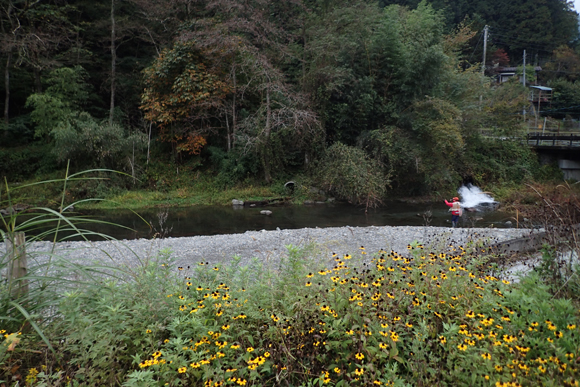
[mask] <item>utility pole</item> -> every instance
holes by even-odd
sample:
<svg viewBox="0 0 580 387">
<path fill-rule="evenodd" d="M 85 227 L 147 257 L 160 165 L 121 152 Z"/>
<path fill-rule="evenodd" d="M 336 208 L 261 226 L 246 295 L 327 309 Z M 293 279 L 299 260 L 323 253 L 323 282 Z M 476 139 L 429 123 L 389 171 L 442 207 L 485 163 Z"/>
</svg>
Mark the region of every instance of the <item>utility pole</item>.
<svg viewBox="0 0 580 387">
<path fill-rule="evenodd" d="M 524 50 L 523 53 L 523 85 L 526 86 L 526 50 Z"/>
<path fill-rule="evenodd" d="M 485 74 L 485 70 L 486 66 L 485 67 L 486 59 L 487 44 L 488 32 L 488 27 L 489 26 L 485 25 L 484 30 L 484 44 L 483 53 L 482 68 L 481 73 L 482 77 L 482 84 L 484 78 Z M 480 95 L 480 110 L 482 105 L 483 100 L 482 99 L 482 95 Z M 483 83 L 482 85 L 482 89 L 483 87 Z"/>
<path fill-rule="evenodd" d="M 526 51 L 524 48 L 523 55 L 523 83 L 524 89 L 526 86 Z M 523 118 L 525 124 L 526 114 L 526 109 L 524 106 L 523 113 Z M 526 99 L 527 97 L 527 91 L 526 93 Z"/>
<path fill-rule="evenodd" d="M 484 75 L 486 66 L 485 64 L 486 62 L 487 40 L 488 36 L 488 27 L 489 26 L 485 25 L 484 30 L 484 43 L 483 50 L 482 69 L 482 75 Z"/>
</svg>

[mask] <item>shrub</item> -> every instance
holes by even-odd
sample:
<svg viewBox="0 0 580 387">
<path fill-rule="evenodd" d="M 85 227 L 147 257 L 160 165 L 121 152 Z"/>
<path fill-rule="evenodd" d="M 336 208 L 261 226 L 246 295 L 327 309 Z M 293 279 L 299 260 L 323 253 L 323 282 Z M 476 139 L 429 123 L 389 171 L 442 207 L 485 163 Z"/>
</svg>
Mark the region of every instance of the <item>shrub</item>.
<svg viewBox="0 0 580 387">
<path fill-rule="evenodd" d="M 377 205 L 385 195 L 389 181 L 380 164 L 368 156 L 362 149 L 345 145 L 341 143 L 335 143 L 327 149 L 321 160 L 313 167 L 313 176 L 322 189 L 335 195 L 340 199 L 344 199 L 356 204 L 364 204 L 367 208 Z"/>
<path fill-rule="evenodd" d="M 185 279 L 180 291 L 167 296 L 177 314 L 157 338 L 163 341 L 157 348 L 135 355 L 136 369 L 128 377 L 124 386 L 203 385 L 329 385 L 334 386 L 403 385 L 483 385 L 511 383 L 541 385 L 549 382 L 557 384 L 573 383 L 577 376 L 576 351 L 580 342 L 578 335 L 578 312 L 570 301 L 548 303 L 549 293 L 534 275 L 516 286 L 485 273 L 485 259 L 468 248 L 456 246 L 446 252 L 432 253 L 415 243 L 408 254 L 380 252 L 370 265 L 362 264 L 363 248 L 359 257 L 334 255 L 335 266 L 310 272 L 295 280 L 289 279 L 285 270 L 275 277 L 256 262 L 250 267 L 199 266 Z M 291 272 L 302 267 L 290 259 L 286 266 Z M 253 277 L 251 284 L 247 281 L 248 273 Z"/>
</svg>

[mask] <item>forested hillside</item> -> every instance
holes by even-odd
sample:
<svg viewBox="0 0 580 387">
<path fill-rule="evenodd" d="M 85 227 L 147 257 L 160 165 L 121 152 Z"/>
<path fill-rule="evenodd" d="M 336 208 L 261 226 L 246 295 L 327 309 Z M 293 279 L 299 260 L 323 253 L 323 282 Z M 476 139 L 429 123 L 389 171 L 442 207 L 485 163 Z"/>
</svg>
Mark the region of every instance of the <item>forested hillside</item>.
<svg viewBox="0 0 580 387">
<path fill-rule="evenodd" d="M 390 193 L 419 194 L 452 187 L 468 179 L 480 184 L 542 178 L 546 174 L 533 153 L 516 139 L 529 129 L 521 114 L 528 104 L 527 91 L 517 76 L 499 85 L 495 79 L 499 68 L 511 66 L 522 72 L 525 49 L 529 83 L 555 87 L 553 106 L 544 114 L 569 121 L 580 116 L 580 60 L 578 45 L 578 15 L 565 0 L 398 1 L 378 0 L 247 0 L 4 0 L 0 2 L 0 67 L 4 78 L 0 90 L 3 119 L 0 125 L 0 175 L 18 181 L 55 173 L 70 160 L 73 170 L 97 167 L 121 170 L 139 180 L 115 180 L 85 189 L 88 196 L 111 189 L 165 189 L 181 184 L 195 184 L 196 177 L 210 175 L 222 187 L 250 180 L 267 182 L 303 175 L 324 189 L 355 202 L 368 202 Z"/>
</svg>

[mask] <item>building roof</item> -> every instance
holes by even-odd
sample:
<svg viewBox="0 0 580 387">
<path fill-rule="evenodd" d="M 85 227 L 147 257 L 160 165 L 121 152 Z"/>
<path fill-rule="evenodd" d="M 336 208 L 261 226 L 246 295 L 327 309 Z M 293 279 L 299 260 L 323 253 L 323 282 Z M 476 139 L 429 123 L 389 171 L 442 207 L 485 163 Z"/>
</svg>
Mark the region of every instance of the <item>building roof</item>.
<svg viewBox="0 0 580 387">
<path fill-rule="evenodd" d="M 552 91 L 553 89 L 548 87 L 542 86 L 531 86 L 529 87 L 534 88 L 544 91 Z"/>
<path fill-rule="evenodd" d="M 497 71 L 502 72 L 513 72 L 517 71 L 518 67 L 499 67 L 498 66 Z M 536 71 L 540 71 L 543 69 L 539 66 L 535 66 L 534 69 Z"/>
</svg>

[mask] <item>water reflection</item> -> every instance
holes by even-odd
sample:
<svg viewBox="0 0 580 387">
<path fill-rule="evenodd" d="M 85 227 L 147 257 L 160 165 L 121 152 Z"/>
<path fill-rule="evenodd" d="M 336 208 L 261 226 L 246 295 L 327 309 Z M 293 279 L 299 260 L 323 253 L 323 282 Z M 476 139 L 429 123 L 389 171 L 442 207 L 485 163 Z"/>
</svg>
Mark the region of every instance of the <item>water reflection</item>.
<svg viewBox="0 0 580 387">
<path fill-rule="evenodd" d="M 420 226 L 427 225 L 441 227 L 450 227 L 450 215 L 444 203 L 427 203 L 415 204 L 391 202 L 380 208 L 370 209 L 366 214 L 363 208 L 340 203 L 297 206 L 266 207 L 273 212 L 268 216 L 259 214 L 264 208 L 205 206 L 181 208 L 153 209 L 142 210 L 137 213 L 150 223 L 151 227 L 132 212 L 123 210 L 101 211 L 84 211 L 83 215 L 128 227 L 129 230 L 106 224 L 100 225 L 86 225 L 90 229 L 120 239 L 151 238 L 157 233 L 162 236 L 173 237 L 242 233 L 248 230 L 256 230 L 295 229 L 307 227 L 378 226 Z M 510 215 L 492 210 L 483 210 L 475 213 L 465 213 L 460 222 L 463 227 L 504 227 L 507 220 L 513 220 Z"/>
</svg>

